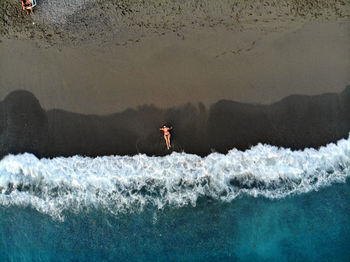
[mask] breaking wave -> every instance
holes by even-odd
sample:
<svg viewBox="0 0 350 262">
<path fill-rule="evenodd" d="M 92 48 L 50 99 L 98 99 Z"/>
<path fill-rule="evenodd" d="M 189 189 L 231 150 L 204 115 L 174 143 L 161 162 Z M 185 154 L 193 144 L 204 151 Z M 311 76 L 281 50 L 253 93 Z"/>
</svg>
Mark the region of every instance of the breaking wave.
<svg viewBox="0 0 350 262">
<path fill-rule="evenodd" d="M 20 155 L 9 155 L 0 161 L 0 206 L 27 206 L 58 219 L 64 219 L 64 212 L 80 213 L 95 208 L 114 214 L 143 211 L 146 207 L 165 208 L 176 208 L 188 205 L 196 206 L 197 201 L 202 198 L 208 198 L 220 201 L 230 202 L 239 196 L 248 195 L 255 197 L 261 196 L 272 199 L 285 197 L 289 195 L 309 192 L 334 183 L 344 183 L 350 173 L 350 140 L 342 139 L 335 144 L 331 143 L 319 149 L 307 149 L 299 151 L 259 144 L 244 152 L 234 149 L 225 154 L 213 153 L 206 157 L 183 153 L 176 153 L 163 157 L 149 157 L 145 155 L 127 156 L 108 156 L 93 158 L 78 156 L 68 158 L 60 157 L 52 159 L 39 159 L 28 153 Z"/>
</svg>

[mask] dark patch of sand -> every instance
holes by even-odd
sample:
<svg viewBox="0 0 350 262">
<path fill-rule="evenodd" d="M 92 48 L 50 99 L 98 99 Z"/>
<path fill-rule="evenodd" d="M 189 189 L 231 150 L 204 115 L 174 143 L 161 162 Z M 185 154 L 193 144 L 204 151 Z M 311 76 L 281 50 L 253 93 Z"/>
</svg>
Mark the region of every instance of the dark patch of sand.
<svg viewBox="0 0 350 262">
<path fill-rule="evenodd" d="M 77 155 L 95 156 L 112 155 L 132 155 L 140 153 L 151 155 L 164 155 L 173 151 L 167 151 L 158 127 L 164 124 L 173 126 L 172 137 L 173 150 L 181 152 L 193 153 L 203 156 L 215 151 L 224 153 L 233 148 L 244 150 L 258 143 L 265 143 L 295 149 L 302 149 L 306 147 L 318 147 L 348 137 L 350 129 L 350 85 L 340 94 L 326 94 L 315 96 L 292 95 L 272 105 L 255 105 L 223 100 L 216 103 L 207 110 L 202 104 L 196 105 L 188 104 L 177 108 L 162 109 L 152 106 L 146 106 L 136 109 L 129 109 L 120 113 L 104 116 L 78 114 L 60 110 L 43 110 L 38 101 L 32 94 L 26 91 L 16 91 L 10 94 L 0 105 L 0 155 L 30 152 L 40 157 L 68 156 Z"/>
</svg>

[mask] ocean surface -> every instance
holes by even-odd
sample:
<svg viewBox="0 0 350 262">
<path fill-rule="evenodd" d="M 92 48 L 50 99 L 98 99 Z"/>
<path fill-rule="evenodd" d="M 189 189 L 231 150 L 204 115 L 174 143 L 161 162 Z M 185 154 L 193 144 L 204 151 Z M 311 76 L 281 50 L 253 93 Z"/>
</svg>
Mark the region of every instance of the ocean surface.
<svg viewBox="0 0 350 262">
<path fill-rule="evenodd" d="M 0 261 L 350 261 L 350 139 L 345 139 L 318 149 L 306 149 L 299 151 L 259 144 L 244 152 L 233 149 L 226 154 L 213 153 L 206 157 L 183 153 L 176 153 L 163 157 L 149 157 L 145 155 L 127 156 L 109 156 L 93 158 L 78 156 L 68 158 L 38 159 L 33 154 L 9 155 L 0 160 Z"/>
</svg>

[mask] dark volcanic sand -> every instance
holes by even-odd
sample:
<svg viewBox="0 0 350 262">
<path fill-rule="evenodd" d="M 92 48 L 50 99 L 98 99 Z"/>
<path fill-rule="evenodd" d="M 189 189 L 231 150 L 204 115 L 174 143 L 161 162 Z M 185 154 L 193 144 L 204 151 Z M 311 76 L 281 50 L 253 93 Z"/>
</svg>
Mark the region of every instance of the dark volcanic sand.
<svg viewBox="0 0 350 262">
<path fill-rule="evenodd" d="M 144 104 L 152 104 L 163 108 L 180 105 L 189 102 L 202 102 L 207 106 L 221 99 L 226 99 L 250 103 L 272 103 L 292 94 L 316 95 L 328 92 L 341 92 L 350 82 L 350 22 L 327 22 L 287 23 L 287 28 L 269 32 L 255 28 L 243 31 L 228 31 L 220 28 L 213 31 L 206 29 L 187 34 L 185 40 L 174 35 L 155 36 L 149 35 L 137 43 L 132 43 L 127 46 L 119 46 L 112 42 L 99 46 L 92 45 L 39 47 L 34 41 L 4 40 L 0 45 L 0 73 L 0 99 L 4 99 L 7 94 L 18 89 L 25 89 L 36 95 L 45 109 L 61 109 L 84 114 L 108 114 Z M 29 77 L 21 77 L 21 72 Z"/>
<path fill-rule="evenodd" d="M 149 155 L 162 155 L 172 152 L 166 150 L 159 128 L 164 123 L 173 126 L 172 141 L 174 151 L 193 153 L 204 156 L 214 151 L 225 153 L 230 149 L 235 148 L 243 150 L 259 143 L 265 143 L 295 149 L 301 149 L 307 147 L 316 147 L 348 137 L 350 126 L 350 86 L 339 94 L 327 94 L 316 96 L 293 95 L 271 105 L 254 105 L 225 100 L 220 101 L 214 104 L 207 110 L 202 103 L 196 106 L 189 104 L 177 108 L 162 109 L 152 106 L 144 106 L 136 110 L 132 109 L 106 116 L 85 115 L 59 110 L 52 110 L 46 111 L 42 109 L 38 100 L 30 93 L 26 91 L 16 91 L 10 94 L 0 105 L 0 156 L 11 153 L 18 153 L 31 152 L 40 157 L 71 156 L 76 154 L 89 156 L 118 155 L 145 153 Z"/>
<path fill-rule="evenodd" d="M 0 101 L 0 154 L 32 152 L 39 156 L 132 154 L 141 153 L 160 155 L 167 153 L 157 128 L 165 123 L 174 126 L 173 137 L 174 150 L 206 155 L 212 151 L 226 152 L 235 147 L 242 150 L 261 142 L 296 149 L 319 146 L 349 136 L 349 88 L 342 92 L 350 83 L 350 21 L 349 2 L 341 0 L 297 1 L 293 0 L 273 1 L 195 1 L 99 1 L 81 6 L 78 1 L 65 1 L 65 6 L 56 1 L 41 1 L 33 15 L 25 16 L 16 0 L 5 0 L 0 9 Z"/>
<path fill-rule="evenodd" d="M 350 82 L 350 3 L 343 0 L 330 0 L 307 1 L 285 0 L 246 1 L 200 0 L 174 1 L 170 0 L 128 1 L 98 1 L 82 6 L 79 1 L 40 1 L 33 15 L 25 16 L 16 0 L 4 0 L 4 4 L 0 9 L 2 27 L 0 27 L 0 99 L 4 99 L 11 92 L 18 89 L 24 89 L 33 93 L 45 109 L 59 109 L 86 114 L 107 114 L 150 103 L 163 108 L 189 103 L 203 102 L 207 106 L 222 99 L 251 103 L 272 103 L 292 94 L 318 95 L 328 92 L 341 92 Z"/>
</svg>

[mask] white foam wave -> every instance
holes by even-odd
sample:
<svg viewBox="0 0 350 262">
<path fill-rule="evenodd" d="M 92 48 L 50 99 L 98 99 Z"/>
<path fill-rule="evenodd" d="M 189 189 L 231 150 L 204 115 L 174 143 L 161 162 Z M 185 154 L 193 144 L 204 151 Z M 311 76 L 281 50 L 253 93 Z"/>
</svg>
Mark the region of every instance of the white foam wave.
<svg viewBox="0 0 350 262">
<path fill-rule="evenodd" d="M 31 154 L 9 155 L 0 161 L 0 206 L 30 206 L 43 213 L 62 219 L 65 211 L 74 212 L 80 212 L 94 207 L 116 214 L 123 212 L 133 212 L 143 210 L 146 206 L 151 205 L 161 209 L 165 207 L 181 207 L 189 204 L 195 206 L 199 198 L 205 197 L 222 201 L 231 201 L 240 195 L 263 196 L 269 198 L 282 198 L 292 194 L 305 193 L 338 182 L 345 182 L 350 173 L 350 140 L 343 139 L 334 144 L 330 144 L 317 150 L 309 149 L 298 151 L 260 144 L 244 152 L 233 149 L 226 155 L 213 153 L 204 158 L 194 155 L 182 153 L 174 153 L 165 157 L 149 157 L 144 155 L 128 156 L 109 156 L 93 158 L 77 156 L 68 158 L 40 159 Z"/>
</svg>

